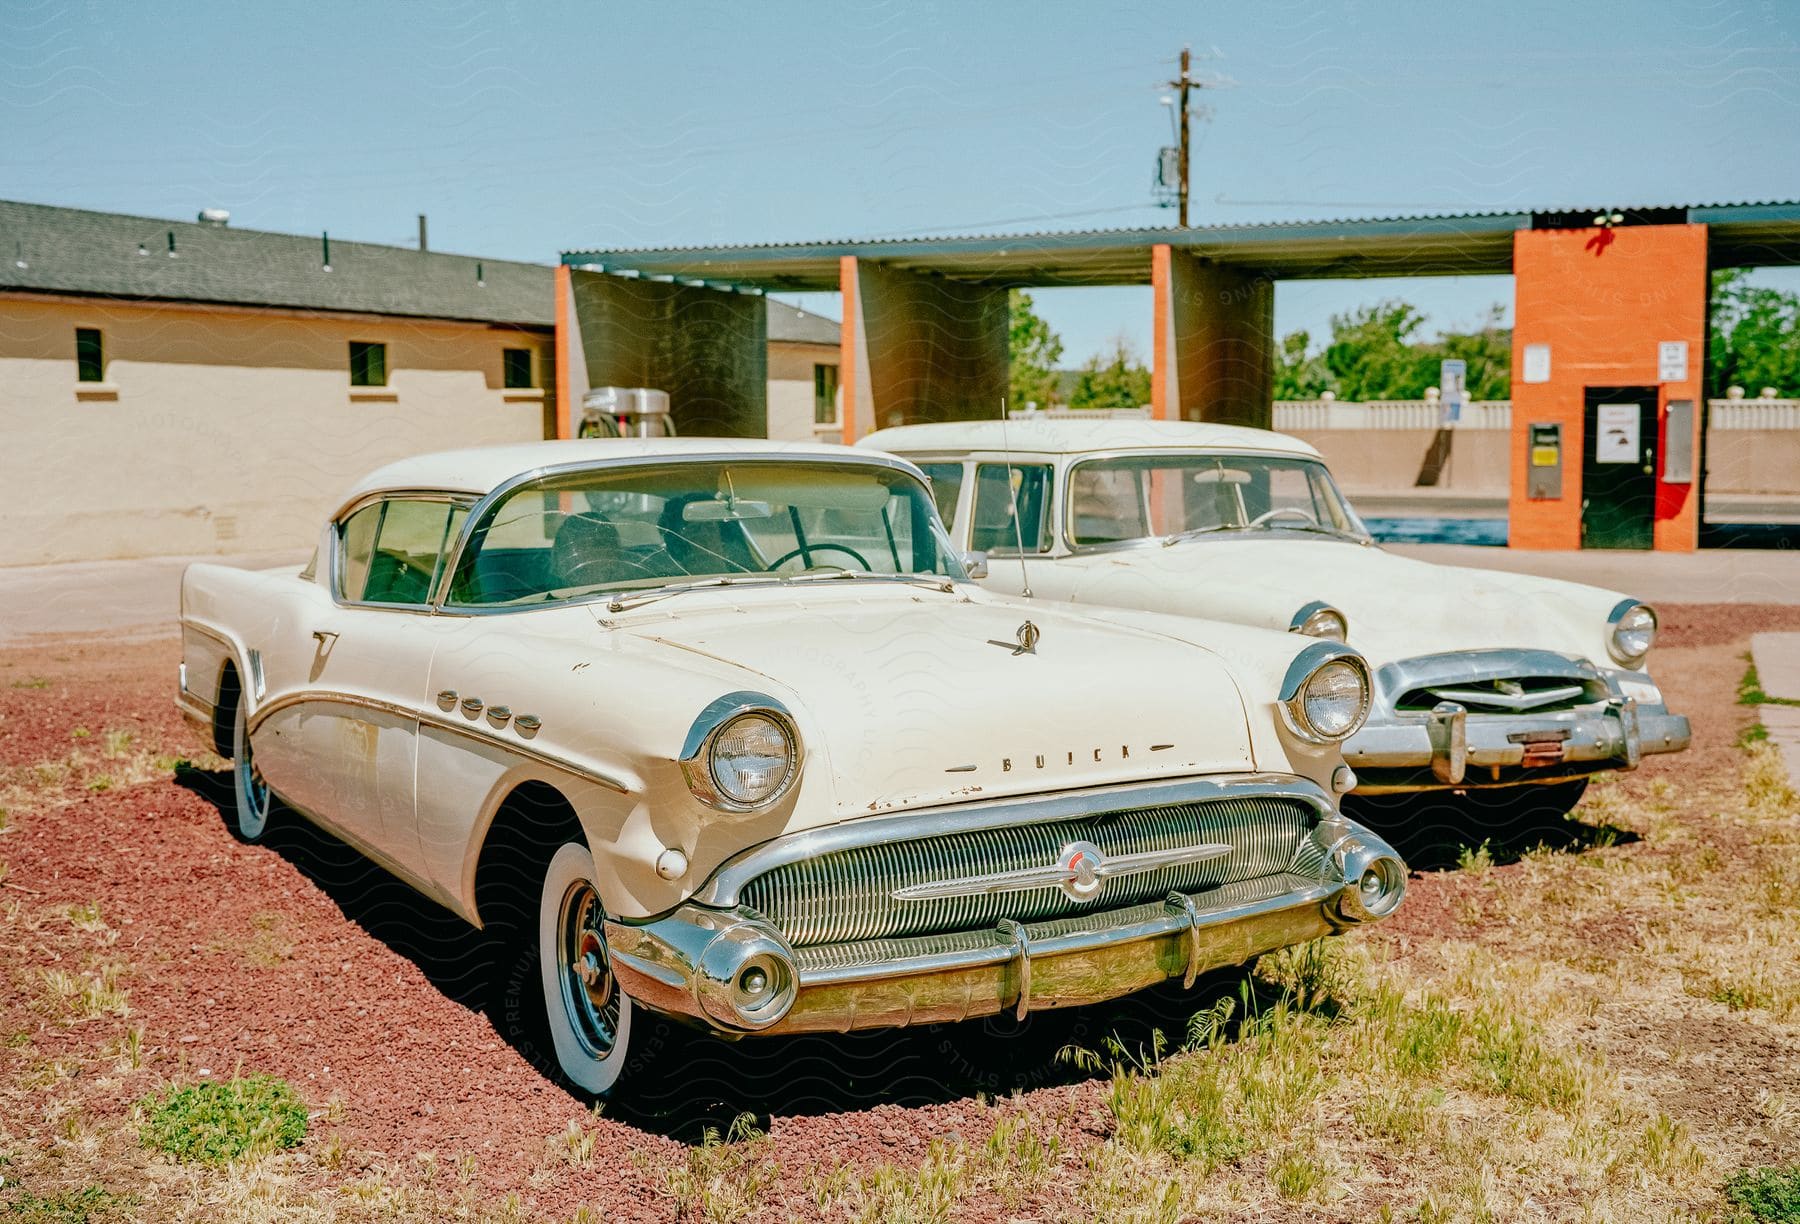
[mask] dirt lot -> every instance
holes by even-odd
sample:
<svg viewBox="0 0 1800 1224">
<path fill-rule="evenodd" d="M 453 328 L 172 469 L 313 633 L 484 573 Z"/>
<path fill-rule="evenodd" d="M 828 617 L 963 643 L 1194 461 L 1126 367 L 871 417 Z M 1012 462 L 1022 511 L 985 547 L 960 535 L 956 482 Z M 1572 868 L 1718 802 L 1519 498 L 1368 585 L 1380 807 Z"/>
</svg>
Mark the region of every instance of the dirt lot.
<svg viewBox="0 0 1800 1224">
<path fill-rule="evenodd" d="M 24 1219 L 1158 1219 L 1668 1219 L 1730 1214 L 1721 1187 L 1741 1169 L 1800 1162 L 1800 817 L 1735 696 L 1750 631 L 1800 627 L 1800 608 L 1670 607 L 1656 668 L 1674 704 L 1695 720 L 1695 748 L 1591 791 L 1560 851 L 1488 844 L 1478 828 L 1441 831 L 1469 846 L 1452 868 L 1415 875 L 1403 914 L 1383 927 L 1208 980 L 1197 993 L 1158 992 L 1108 1008 L 895 1034 L 728 1045 L 663 1031 L 654 1085 L 633 1101 L 594 1110 L 552 1084 L 498 1037 L 480 1007 L 483 943 L 324 836 L 291 822 L 263 848 L 238 845 L 222 824 L 223 768 L 173 712 L 174 640 L 49 639 L 0 653 L 0 1211 Z M 148 1092 L 251 1073 L 282 1077 L 307 1104 L 309 1128 L 300 1146 L 218 1167 L 172 1161 L 139 1141 Z"/>
</svg>

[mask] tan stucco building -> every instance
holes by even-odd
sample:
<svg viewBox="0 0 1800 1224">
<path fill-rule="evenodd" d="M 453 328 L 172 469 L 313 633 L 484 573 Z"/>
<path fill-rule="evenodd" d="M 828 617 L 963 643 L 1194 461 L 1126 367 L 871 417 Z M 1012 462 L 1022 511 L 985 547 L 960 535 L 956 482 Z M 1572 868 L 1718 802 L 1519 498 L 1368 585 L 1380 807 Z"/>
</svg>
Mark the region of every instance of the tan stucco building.
<svg viewBox="0 0 1800 1224">
<path fill-rule="evenodd" d="M 0 201 L 0 466 L 12 503 L 0 541 L 0 565 L 306 547 L 342 489 L 356 476 L 391 459 L 426 450 L 555 436 L 554 270 L 549 266 L 85 211 Z M 768 302 L 768 417 L 773 437 L 812 438 L 818 388 L 835 385 L 837 323 Z"/>
</svg>

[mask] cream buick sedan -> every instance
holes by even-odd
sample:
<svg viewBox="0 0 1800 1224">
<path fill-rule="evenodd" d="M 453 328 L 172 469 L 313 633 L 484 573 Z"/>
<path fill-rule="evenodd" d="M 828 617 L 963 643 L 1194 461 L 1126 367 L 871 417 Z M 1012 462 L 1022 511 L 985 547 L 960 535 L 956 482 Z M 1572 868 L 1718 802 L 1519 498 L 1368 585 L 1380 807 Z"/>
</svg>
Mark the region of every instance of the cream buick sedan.
<svg viewBox="0 0 1800 1224">
<path fill-rule="evenodd" d="M 919 425 L 876 431 L 858 445 L 912 459 L 930 476 L 942 514 L 962 548 L 986 555 L 989 587 L 1049 600 L 1214 618 L 1354 645 L 1375 668 L 1376 709 L 1343 748 L 1358 778 L 1356 800 L 1403 813 L 1414 810 L 1386 799 L 1478 790 L 1489 815 L 1527 808 L 1537 817 L 1567 813 L 1595 772 L 1635 768 L 1642 754 L 1680 751 L 1689 745 L 1689 721 L 1671 712 L 1645 666 L 1658 624 L 1650 607 L 1621 593 L 1538 577 L 1432 564 L 1377 548 L 1313 447 L 1297 439 L 1264 430 L 1184 422 L 1049 419 Z"/>
<path fill-rule="evenodd" d="M 196 563 L 182 580 L 180 706 L 234 760 L 236 833 L 255 842 L 284 809 L 324 826 L 429 898 L 500 935 L 514 992 L 495 1021 L 580 1089 L 605 1094 L 631 1064 L 636 1017 L 649 1008 L 730 1036 L 892 1026 L 1076 1005 L 1109 998 L 1386 916 L 1404 895 L 1406 867 L 1385 842 L 1338 815 L 1334 791 L 1349 784 L 1338 743 L 1363 721 L 1371 691 L 1362 657 L 1342 644 L 1182 619 L 1021 605 L 970 584 L 917 469 L 901 460 L 835 447 L 708 439 L 545 442 L 421 456 L 377 470 L 346 495 L 306 568 L 256 572 Z"/>
</svg>

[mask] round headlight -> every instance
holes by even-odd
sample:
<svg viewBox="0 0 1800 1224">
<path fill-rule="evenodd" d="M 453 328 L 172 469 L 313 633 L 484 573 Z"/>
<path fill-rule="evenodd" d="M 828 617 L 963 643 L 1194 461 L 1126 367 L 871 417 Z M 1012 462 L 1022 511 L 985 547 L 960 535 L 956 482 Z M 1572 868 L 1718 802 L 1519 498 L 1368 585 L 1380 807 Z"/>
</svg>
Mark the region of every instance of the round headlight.
<svg viewBox="0 0 1800 1224">
<path fill-rule="evenodd" d="M 1640 662 L 1647 654 L 1654 642 L 1657 626 L 1656 614 L 1647 605 L 1635 604 L 1626 609 L 1613 623 L 1609 645 L 1613 657 L 1620 663 L 1630 665 Z"/>
<path fill-rule="evenodd" d="M 1347 642 L 1347 620 L 1340 611 L 1329 607 L 1321 607 L 1311 612 L 1300 624 L 1297 631 L 1304 635 L 1340 642 Z"/>
<path fill-rule="evenodd" d="M 1348 737 L 1361 726 L 1368 713 L 1371 696 L 1366 670 L 1344 657 L 1324 662 L 1310 674 L 1287 706 L 1290 726 L 1299 735 L 1315 742 L 1334 742 Z"/>
<path fill-rule="evenodd" d="M 794 740 L 781 722 L 767 714 L 751 712 L 732 719 L 720 728 L 714 738 L 710 754 L 709 769 L 713 783 L 720 796 L 732 803 L 752 807 L 767 803 L 780 793 L 791 776 L 795 762 Z"/>
</svg>

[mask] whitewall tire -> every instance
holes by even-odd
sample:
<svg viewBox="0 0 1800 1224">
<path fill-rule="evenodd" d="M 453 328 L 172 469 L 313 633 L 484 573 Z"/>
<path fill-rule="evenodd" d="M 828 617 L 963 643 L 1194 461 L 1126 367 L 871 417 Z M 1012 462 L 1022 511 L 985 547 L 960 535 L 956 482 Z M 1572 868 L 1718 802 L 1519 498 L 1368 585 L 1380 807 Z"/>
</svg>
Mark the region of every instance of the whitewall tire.
<svg viewBox="0 0 1800 1224">
<path fill-rule="evenodd" d="M 236 705 L 233 720 L 233 791 L 234 807 L 232 826 L 237 835 L 246 842 L 258 842 L 267 831 L 275 800 L 255 763 L 247 725 L 247 714 L 244 701 L 240 698 Z"/>
<path fill-rule="evenodd" d="M 537 945 L 547 1022 L 559 1070 L 575 1087 L 599 1097 L 613 1090 L 628 1062 L 633 1019 L 632 1001 L 617 986 L 604 940 L 604 913 L 594 881 L 595 871 L 591 852 L 580 842 L 568 842 L 558 848 L 546 868 L 540 896 Z"/>
</svg>

